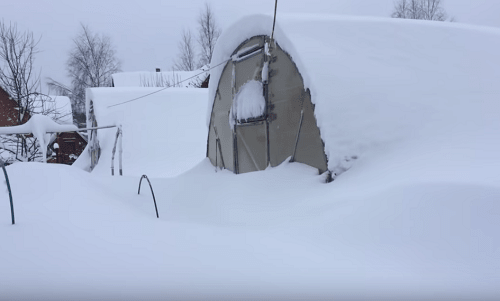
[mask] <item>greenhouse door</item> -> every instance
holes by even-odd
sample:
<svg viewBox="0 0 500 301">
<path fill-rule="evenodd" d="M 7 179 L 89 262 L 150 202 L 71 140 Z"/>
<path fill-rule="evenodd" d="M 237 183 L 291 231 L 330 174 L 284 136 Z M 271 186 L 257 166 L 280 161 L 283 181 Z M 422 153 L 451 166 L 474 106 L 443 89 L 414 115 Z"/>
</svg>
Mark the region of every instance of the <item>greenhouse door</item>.
<svg viewBox="0 0 500 301">
<path fill-rule="evenodd" d="M 263 170 L 268 166 L 268 133 L 265 113 L 266 101 L 264 96 L 264 92 L 262 80 L 262 75 L 264 63 L 264 45 L 265 41 L 264 36 L 257 36 L 246 42 L 233 56 L 233 80 L 232 85 L 233 95 L 232 106 L 230 114 L 234 121 L 233 127 L 234 159 L 235 173 L 242 173 Z M 244 116 L 240 116 L 240 112 L 246 112 Z"/>
<path fill-rule="evenodd" d="M 267 167 L 268 159 L 267 127 L 265 121 L 261 121 L 257 122 L 254 122 L 236 125 L 235 143 L 236 161 L 236 165 L 238 169 L 237 173 L 242 173 L 263 170 Z"/>
</svg>

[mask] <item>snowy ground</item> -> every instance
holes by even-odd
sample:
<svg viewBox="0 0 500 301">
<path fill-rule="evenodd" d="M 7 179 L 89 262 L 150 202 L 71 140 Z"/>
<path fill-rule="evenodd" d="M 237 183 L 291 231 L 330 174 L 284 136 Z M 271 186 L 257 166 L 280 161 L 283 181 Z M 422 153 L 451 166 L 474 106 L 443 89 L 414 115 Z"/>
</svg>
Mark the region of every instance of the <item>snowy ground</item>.
<svg viewBox="0 0 500 301">
<path fill-rule="evenodd" d="M 0 193 L 0 300 L 175 300 L 190 299 L 235 300 L 273 299 L 300 300 L 322 299 L 411 300 L 494 300 L 500 298 L 500 160 L 500 136 L 497 116 L 500 94 L 496 87 L 485 84 L 485 88 L 467 92 L 435 86 L 428 97 L 406 93 L 408 85 L 395 85 L 388 95 L 403 95 L 410 101 L 397 103 L 389 97 L 384 105 L 395 107 L 388 113 L 427 112 L 423 131 L 367 148 L 351 168 L 329 185 L 310 167 L 295 163 L 286 163 L 266 171 L 235 175 L 227 171 L 216 172 L 199 148 L 183 142 L 186 137 L 162 130 L 166 140 L 179 143 L 174 155 L 166 147 L 156 174 L 151 180 L 158 204 L 160 219 L 156 218 L 148 183 L 143 183 L 141 195 L 136 195 L 141 164 L 123 163 L 135 172 L 123 177 L 110 177 L 107 166 L 92 174 L 70 166 L 20 163 L 7 167 L 12 186 L 17 225 L 10 225 L 8 193 Z M 206 142 L 205 101 L 195 110 L 196 103 L 183 101 L 192 118 L 180 118 L 168 126 L 188 129 L 192 139 Z M 168 159 L 175 166 L 179 153 L 192 158 L 184 173 L 168 178 L 161 174 Z M 378 56 L 364 59 L 378 65 L 388 88 L 393 64 L 388 65 Z M 457 104 L 448 115 L 434 109 L 443 107 L 452 98 Z M 175 110 L 165 112 L 164 120 L 172 120 L 183 107 L 180 103 Z M 338 51 L 358 51 L 355 44 L 338 44 Z M 413 53 L 398 53 L 404 57 L 427 56 L 418 49 Z M 452 46 L 441 51 L 441 58 L 449 58 L 448 52 L 461 50 Z M 495 72 L 488 72 L 484 84 L 494 80 Z M 155 175 L 154 161 L 145 167 Z M 473 29 L 466 29 L 465 38 L 474 36 Z M 354 35 L 364 42 L 362 29 Z M 427 74 L 430 64 L 419 67 Z M 481 83 L 478 72 L 472 82 Z M 376 37 L 368 39 L 377 48 Z M 378 94 L 377 101 L 386 101 Z"/>
<path fill-rule="evenodd" d="M 269 171 L 236 176 L 228 172 L 215 173 L 206 159 L 188 173 L 172 179 L 152 179 L 161 219 L 156 219 L 153 203 L 147 184 L 143 183 L 141 195 L 137 195 L 138 177 L 96 177 L 72 167 L 37 164 L 17 164 L 8 168 L 14 194 L 17 225 L 9 225 L 9 210 L 6 193 L 0 207 L 3 214 L 0 285 L 1 299 L 10 300 L 36 298 L 85 299 L 184 299 L 208 297 L 225 299 L 262 297 L 291 298 L 390 298 L 404 297 L 437 299 L 442 296 L 467 299 L 497 297 L 500 278 L 499 243 L 500 187 L 460 180 L 436 181 L 419 181 L 417 177 L 396 183 L 390 174 L 368 179 L 363 173 L 371 173 L 368 166 L 327 185 L 321 182 L 315 170 L 300 164 L 285 164 Z"/>
</svg>

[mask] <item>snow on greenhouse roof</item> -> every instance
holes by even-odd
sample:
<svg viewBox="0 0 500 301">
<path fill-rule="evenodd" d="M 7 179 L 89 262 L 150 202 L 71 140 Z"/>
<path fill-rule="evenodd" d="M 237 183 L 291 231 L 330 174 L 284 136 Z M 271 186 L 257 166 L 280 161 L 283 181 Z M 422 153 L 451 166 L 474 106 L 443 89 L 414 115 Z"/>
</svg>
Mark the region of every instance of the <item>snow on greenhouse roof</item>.
<svg viewBox="0 0 500 301">
<path fill-rule="evenodd" d="M 305 88 L 310 89 L 318 126 L 325 145 L 329 169 L 334 171 L 350 167 L 348 162 L 379 146 L 404 141 L 410 141 L 409 137 L 428 137 L 443 134 L 450 127 L 460 128 L 472 112 L 479 114 L 493 110 L 492 95 L 500 93 L 500 71 L 493 62 L 499 62 L 498 50 L 500 46 L 500 30 L 491 28 L 470 26 L 453 23 L 392 19 L 353 17 L 294 15 L 278 15 L 274 35 L 276 43 L 291 56 L 304 80 Z M 255 15 L 242 18 L 223 32 L 216 45 L 211 64 L 213 66 L 230 58 L 234 51 L 242 42 L 256 35 L 271 35 L 273 20 L 271 16 Z M 218 83 L 225 64 L 211 70 L 207 125 L 209 120 Z M 468 130 L 482 130 L 481 126 L 477 126 Z M 500 126 L 498 122 L 487 126 Z"/>
</svg>

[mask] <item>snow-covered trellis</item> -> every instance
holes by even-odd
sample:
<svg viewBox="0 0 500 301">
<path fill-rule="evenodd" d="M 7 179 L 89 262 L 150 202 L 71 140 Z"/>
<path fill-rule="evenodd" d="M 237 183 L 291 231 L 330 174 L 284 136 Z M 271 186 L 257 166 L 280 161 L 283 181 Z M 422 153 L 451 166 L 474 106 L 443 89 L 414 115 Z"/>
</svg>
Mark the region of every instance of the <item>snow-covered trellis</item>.
<svg viewBox="0 0 500 301">
<path fill-rule="evenodd" d="M 32 134 L 36 139 L 42 152 L 43 162 L 46 163 L 47 151 L 48 144 L 50 143 L 52 135 L 56 135 L 57 133 L 68 132 L 89 131 L 87 130 L 96 131 L 99 129 L 104 129 L 117 127 L 116 125 L 80 129 L 73 125 L 61 125 L 55 122 L 50 118 L 44 115 L 37 114 L 32 116 L 26 123 L 18 126 L 0 127 L 0 135 L 28 135 Z M 118 144 L 120 176 L 122 174 L 122 146 L 121 139 L 122 133 L 121 126 L 118 126 L 117 137 Z M 113 159 L 111 168 L 113 173 L 114 168 L 113 164 L 117 141 L 115 141 L 115 148 L 113 149 L 112 156 Z M 0 147 L 4 147 L 2 144 Z"/>
<path fill-rule="evenodd" d="M 34 115 L 24 124 L 16 126 L 0 127 L 0 135 L 27 135 L 32 134 L 37 140 L 39 146 L 41 150 L 44 164 L 46 163 L 47 147 L 51 140 L 51 135 L 62 132 L 67 132 L 78 131 L 78 128 L 74 125 L 62 125 L 57 123 L 47 116 L 39 114 Z"/>
</svg>

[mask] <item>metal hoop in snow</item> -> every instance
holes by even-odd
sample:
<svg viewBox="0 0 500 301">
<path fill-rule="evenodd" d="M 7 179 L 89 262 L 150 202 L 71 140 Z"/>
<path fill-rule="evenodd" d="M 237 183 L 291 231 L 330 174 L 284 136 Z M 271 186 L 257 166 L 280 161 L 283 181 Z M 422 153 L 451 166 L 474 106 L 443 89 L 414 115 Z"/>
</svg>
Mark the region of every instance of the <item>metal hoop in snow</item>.
<svg viewBox="0 0 500 301">
<path fill-rule="evenodd" d="M 15 223 L 14 211 L 12 194 L 9 180 L 5 166 L 3 161 L 0 158 L 0 166 L 2 167 L 6 181 L 6 182 L 8 189 L 10 201 L 11 213 L 12 224 L 14 225 Z"/>
<path fill-rule="evenodd" d="M 154 202 L 157 218 L 159 218 L 159 216 L 156 202 L 152 186 L 150 182 L 150 181 L 146 175 L 142 175 L 142 177 L 141 177 L 138 189 L 138 194 L 140 194 L 140 191 L 142 180 L 143 179 L 145 178 L 148 182 L 151 190 Z"/>
</svg>

